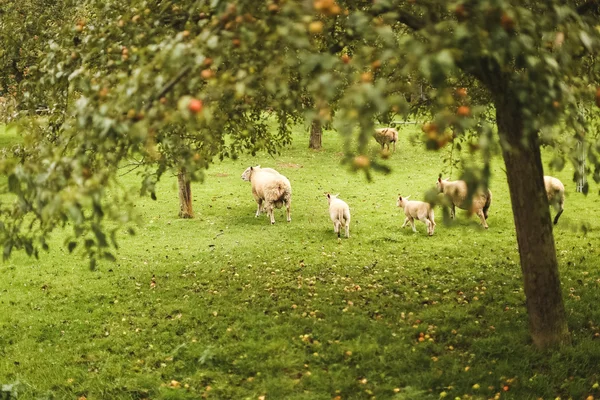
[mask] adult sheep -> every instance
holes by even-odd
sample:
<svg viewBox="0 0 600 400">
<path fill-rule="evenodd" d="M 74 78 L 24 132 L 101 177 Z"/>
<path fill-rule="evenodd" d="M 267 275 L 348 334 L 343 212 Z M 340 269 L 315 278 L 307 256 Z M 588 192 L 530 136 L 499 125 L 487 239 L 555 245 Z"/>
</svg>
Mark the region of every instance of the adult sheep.
<svg viewBox="0 0 600 400">
<path fill-rule="evenodd" d="M 397 200 L 397 206 L 403 208 L 406 218 L 401 228 L 403 228 L 410 222 L 413 232 L 417 232 L 414 220 L 416 219 L 425 223 L 427 228 L 427 232 L 429 236 L 433 235 L 436 224 L 434 220 L 434 213 L 433 208 L 430 203 L 415 200 L 409 201 L 409 196 L 403 198 L 400 194 Z"/>
<path fill-rule="evenodd" d="M 466 182 L 462 180 L 450 181 L 447 179 L 438 178 L 436 185 L 439 193 L 443 193 L 450 201 L 450 215 L 453 219 L 455 215 L 455 207 L 457 207 L 473 212 L 478 215 L 484 228 L 487 229 L 488 227 L 486 220 L 488 216 L 488 212 L 492 199 L 492 192 L 488 189 L 484 191 L 479 190 L 472 194 L 471 200 L 468 199 L 468 190 Z"/>
<path fill-rule="evenodd" d="M 396 129 L 387 127 L 389 128 L 382 128 L 376 129 L 373 135 L 375 139 L 381 146 L 383 151 L 386 144 L 390 150 L 390 143 L 393 143 L 393 152 L 395 152 L 395 146 L 398 139 L 398 133 Z"/>
<path fill-rule="evenodd" d="M 554 177 L 550 176 L 544 176 L 544 182 L 548 200 L 549 204 L 554 207 L 557 213 L 554 219 L 553 223 L 557 224 L 559 218 L 564 210 L 565 190 L 563 183 L 558 179 Z"/>
<path fill-rule="evenodd" d="M 288 179 L 274 170 L 269 168 L 261 169 L 259 165 L 254 167 L 248 167 L 244 172 L 241 177 L 244 181 L 250 181 L 252 186 L 252 194 L 257 203 L 257 208 L 256 217 L 258 217 L 263 207 L 269 217 L 271 224 L 275 224 L 274 213 L 274 208 L 281 208 L 284 204 L 286 208 L 287 221 L 291 222 L 291 198 L 292 192 L 291 185 Z"/>
</svg>

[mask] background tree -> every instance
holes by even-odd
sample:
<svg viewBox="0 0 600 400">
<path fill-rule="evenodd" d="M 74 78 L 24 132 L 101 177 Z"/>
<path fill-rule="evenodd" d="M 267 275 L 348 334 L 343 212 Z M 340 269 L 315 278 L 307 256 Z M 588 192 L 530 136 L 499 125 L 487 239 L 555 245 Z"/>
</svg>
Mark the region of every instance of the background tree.
<svg viewBox="0 0 600 400">
<path fill-rule="evenodd" d="M 346 161 L 368 173 L 369 167 L 383 167 L 376 157 L 365 157 L 376 119 L 387 122 L 392 114 L 408 115 L 412 109 L 405 96 L 426 87 L 424 101 L 418 102 L 433 118 L 423 127 L 425 144 L 437 149 L 451 142 L 481 151 L 484 168 L 464 172 L 471 184 L 487 186 L 494 143 L 499 142 L 508 177 L 533 340 L 540 348 L 570 341 L 562 303 L 552 227 L 543 185 L 540 145 L 564 143 L 554 162 L 558 165 L 566 159 L 576 160 L 570 143 L 584 139 L 598 180 L 597 137 L 587 130 L 589 120 L 579 111 L 596 97 L 599 33 L 595 26 L 598 15 L 597 2 L 521 1 L 498 0 L 457 2 L 380 0 L 340 3 L 330 0 L 291 2 L 277 1 L 193 2 L 169 3 L 135 0 L 126 5 L 115 1 L 89 0 L 78 6 L 70 24 L 58 24 L 58 33 L 32 63 L 29 76 L 19 83 L 20 104 L 33 104 L 45 96 L 55 100 L 65 93 L 54 89 L 67 76 L 69 107 L 53 141 L 41 140 L 36 130 L 28 128 L 21 158 L 4 157 L 0 167 L 8 177 L 8 189 L 19 198 L 14 206 L 2 205 L 0 232 L 6 258 L 15 247 L 35 254 L 53 228 L 70 222 L 75 227 L 69 249 L 82 242 L 89 255 L 113 258 L 106 250 L 115 240 L 115 231 L 107 232 L 103 222 L 108 218 L 128 222 L 133 216 L 127 191 L 118 189 L 119 167 L 137 158 L 142 192 L 154 196 L 154 186 L 166 171 L 175 171 L 185 180 L 200 180 L 213 159 L 266 150 L 273 154 L 290 141 L 289 128 L 303 115 L 308 125 L 334 117 L 333 125 L 346 139 Z M 314 99 L 316 108 L 303 108 L 302 98 Z M 8 33 L 17 20 L 1 26 Z M 557 140 L 556 125 L 565 130 Z M 495 113 L 495 123 L 489 122 L 489 112 Z M 112 190 L 110 203 L 106 198 L 107 187 Z M 271 127 L 270 113 L 278 125 Z"/>
</svg>

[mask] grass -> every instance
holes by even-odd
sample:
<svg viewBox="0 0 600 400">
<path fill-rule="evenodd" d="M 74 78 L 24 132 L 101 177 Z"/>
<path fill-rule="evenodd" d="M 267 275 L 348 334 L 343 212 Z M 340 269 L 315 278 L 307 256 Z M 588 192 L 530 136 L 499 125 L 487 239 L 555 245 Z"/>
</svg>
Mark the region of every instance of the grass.
<svg viewBox="0 0 600 400">
<path fill-rule="evenodd" d="M 571 169 L 551 173 L 566 183 L 568 195 L 564 214 L 554 230 L 564 296 L 573 345 L 556 351 L 538 352 L 530 345 L 512 213 L 501 160 L 495 160 L 491 188 L 494 194 L 487 230 L 480 228 L 477 218 L 458 211 L 456 221 L 444 225 L 441 210 L 435 209 L 438 224 L 434 237 L 427 237 L 424 224 L 417 223 L 418 234 L 400 227 L 404 217 L 394 204 L 398 193 L 418 198 L 434 184 L 439 172 L 451 173 L 442 161 L 445 153 L 427 152 L 407 139 L 417 132 L 404 127 L 397 153 L 388 161 L 394 172 L 388 175 L 375 175 L 372 183 L 341 166 L 341 141 L 333 131 L 325 133 L 323 151 L 309 151 L 307 134 L 298 127 L 292 145 L 275 158 L 263 155 L 219 162 L 208 170 L 205 183 L 193 185 L 195 220 L 179 220 L 176 179 L 163 179 L 157 190 L 158 201 L 142 198 L 136 206 L 146 221 L 133 237 L 122 234 L 116 263 L 102 263 L 96 271 L 89 271 L 87 260 L 68 254 L 58 232 L 51 251 L 38 261 L 18 254 L 0 266 L 0 388 L 18 392 L 21 398 L 154 399 L 334 399 L 386 399 L 489 398 L 518 399 L 583 398 L 600 395 L 597 387 L 600 331 L 599 213 L 598 196 L 575 193 Z M 257 164 L 276 168 L 290 179 L 293 187 L 292 222 L 287 224 L 280 209 L 272 227 L 264 215 L 257 219 L 249 184 L 239 178 L 245 167 Z M 325 192 L 339 193 L 352 209 L 351 238 L 338 241 L 328 217 Z M 123 177 L 128 186 L 138 185 L 134 174 Z"/>
</svg>

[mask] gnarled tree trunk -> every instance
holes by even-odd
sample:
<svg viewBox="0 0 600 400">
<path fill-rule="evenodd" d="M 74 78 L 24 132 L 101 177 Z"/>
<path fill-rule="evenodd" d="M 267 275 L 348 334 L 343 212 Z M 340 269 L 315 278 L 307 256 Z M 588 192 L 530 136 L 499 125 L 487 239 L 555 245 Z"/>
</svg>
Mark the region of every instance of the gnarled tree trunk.
<svg viewBox="0 0 600 400">
<path fill-rule="evenodd" d="M 318 120 L 313 120 L 311 125 L 310 136 L 309 148 L 312 149 L 321 149 L 322 145 L 322 126 L 320 121 Z"/>
<path fill-rule="evenodd" d="M 569 343 L 570 339 L 561 292 L 558 265 L 548 202 L 543 181 L 543 169 L 539 143 L 537 134 L 532 133 L 528 136 L 524 129 L 523 117 L 514 96 L 505 93 L 496 96 L 496 114 L 499 136 L 509 146 L 504 146 L 503 153 L 515 225 L 526 299 L 530 331 L 534 344 L 540 349 Z"/>
<path fill-rule="evenodd" d="M 184 167 L 179 171 L 178 176 L 179 199 L 180 205 L 180 210 L 179 214 L 180 218 L 193 218 L 192 201 L 191 182 Z"/>
</svg>

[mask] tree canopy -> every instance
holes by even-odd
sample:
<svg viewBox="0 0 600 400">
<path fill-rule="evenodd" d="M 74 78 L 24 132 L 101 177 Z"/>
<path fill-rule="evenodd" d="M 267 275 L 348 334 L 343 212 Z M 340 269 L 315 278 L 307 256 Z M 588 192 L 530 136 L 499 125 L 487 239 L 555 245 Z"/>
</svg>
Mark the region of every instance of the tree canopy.
<svg viewBox="0 0 600 400">
<path fill-rule="evenodd" d="M 56 226 L 73 226 L 73 234 L 68 244 L 71 251 L 81 242 L 93 259 L 99 256 L 113 258 L 107 248 L 116 244 L 116 229 L 107 230 L 105 220 L 128 223 L 133 217 L 129 195 L 118 187 L 119 168 L 127 165 L 140 171 L 140 193 L 154 195 L 154 185 L 167 170 L 184 170 L 197 180 L 214 159 L 267 150 L 273 154 L 290 142 L 289 126 L 300 121 L 331 123 L 346 139 L 346 161 L 356 169 L 384 168 L 385 163 L 376 155 L 365 154 L 375 122 L 419 112 L 429 116 L 430 121 L 423 126 L 423 143 L 432 148 L 441 148 L 451 141 L 480 153 L 487 166 L 494 143 L 499 143 L 507 166 L 512 199 L 535 197 L 532 207 L 544 206 L 539 145 L 553 145 L 557 150 L 553 165 L 560 167 L 568 160 L 578 162 L 573 142 L 584 141 L 595 181 L 600 181 L 600 159 L 594 103 L 599 104 L 597 55 L 600 44 L 599 9 L 596 1 L 522 1 L 500 0 L 446 2 L 437 0 L 307 1 L 169 1 L 135 0 L 127 3 L 111 0 L 90 0 L 78 2 L 0 1 L 0 37 L 7 45 L 0 53 L 0 83 L 4 94 L 16 98 L 25 143 L 2 156 L 0 168 L 16 201 L 0 204 L 0 234 L 6 259 L 15 248 L 37 255 L 39 248 L 46 248 L 46 237 Z M 519 231 L 527 222 L 515 214 L 521 257 L 531 245 L 554 252 L 549 215 L 544 215 L 538 227 L 548 229 L 542 243 L 526 242 L 532 231 Z M 485 166 L 477 178 L 486 186 L 490 170 Z M 49 115 L 33 118 L 38 108 L 47 108 Z M 517 176 L 535 181 L 531 191 Z M 279 129 L 271 130 L 268 118 L 275 118 Z"/>
</svg>

